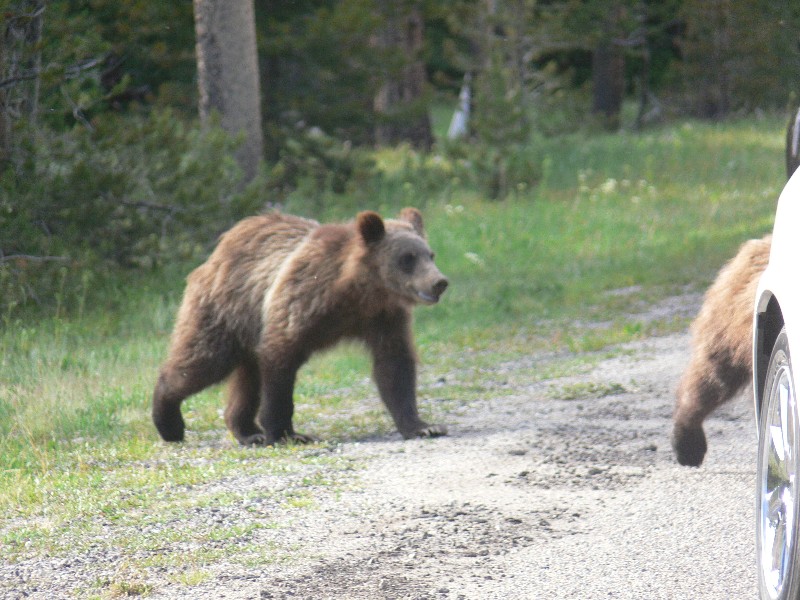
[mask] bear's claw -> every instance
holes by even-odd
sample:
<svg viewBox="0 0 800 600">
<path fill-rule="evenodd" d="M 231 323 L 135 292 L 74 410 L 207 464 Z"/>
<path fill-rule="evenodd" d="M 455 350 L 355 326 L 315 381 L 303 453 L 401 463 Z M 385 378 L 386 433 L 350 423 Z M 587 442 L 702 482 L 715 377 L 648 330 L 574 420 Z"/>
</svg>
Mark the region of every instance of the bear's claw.
<svg viewBox="0 0 800 600">
<path fill-rule="evenodd" d="M 414 431 L 410 437 L 430 438 L 434 437 L 447 436 L 447 426 L 436 424 L 432 424 L 430 425 L 425 425 Z"/>
<path fill-rule="evenodd" d="M 311 436 L 293 432 L 291 433 L 285 433 L 279 436 L 264 434 L 266 433 L 259 433 L 251 435 L 239 440 L 241 445 L 246 446 L 272 446 L 280 444 L 292 443 L 299 444 L 307 444 L 316 442 L 317 440 Z"/>
</svg>

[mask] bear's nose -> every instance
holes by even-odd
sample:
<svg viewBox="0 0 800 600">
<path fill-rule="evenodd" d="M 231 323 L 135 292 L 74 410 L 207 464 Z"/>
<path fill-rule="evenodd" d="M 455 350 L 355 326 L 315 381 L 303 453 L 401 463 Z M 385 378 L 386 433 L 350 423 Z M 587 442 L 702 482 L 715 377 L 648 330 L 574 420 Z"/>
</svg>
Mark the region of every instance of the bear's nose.
<svg viewBox="0 0 800 600">
<path fill-rule="evenodd" d="M 447 278 L 443 278 L 437 282 L 433 287 L 433 292 L 437 298 L 443 294 L 449 284 Z"/>
</svg>

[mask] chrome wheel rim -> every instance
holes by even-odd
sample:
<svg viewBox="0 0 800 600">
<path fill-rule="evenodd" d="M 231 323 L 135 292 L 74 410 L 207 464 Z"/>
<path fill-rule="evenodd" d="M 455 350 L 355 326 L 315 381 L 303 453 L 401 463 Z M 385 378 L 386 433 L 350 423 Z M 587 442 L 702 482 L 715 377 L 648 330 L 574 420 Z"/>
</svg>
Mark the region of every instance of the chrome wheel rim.
<svg viewBox="0 0 800 600">
<path fill-rule="evenodd" d="M 766 424 L 760 459 L 761 465 L 759 530 L 760 566 L 762 587 L 771 599 L 779 599 L 789 573 L 794 540 L 795 512 L 797 489 L 798 444 L 799 440 L 797 407 L 789 364 L 781 364 L 778 369 L 768 392 Z"/>
</svg>

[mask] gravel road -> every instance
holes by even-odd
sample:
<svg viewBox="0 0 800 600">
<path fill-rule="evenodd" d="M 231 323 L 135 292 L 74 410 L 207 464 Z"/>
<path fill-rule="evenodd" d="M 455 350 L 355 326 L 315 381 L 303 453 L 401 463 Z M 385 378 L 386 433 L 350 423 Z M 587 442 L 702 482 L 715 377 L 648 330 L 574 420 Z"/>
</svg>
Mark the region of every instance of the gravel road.
<svg viewBox="0 0 800 600">
<path fill-rule="evenodd" d="M 449 437 L 403 442 L 397 435 L 340 445 L 334 449 L 361 465 L 347 489 L 317 499 L 316 509 L 287 512 L 288 527 L 256 531 L 259 542 L 294 548 L 292 561 L 247 566 L 222 563 L 207 566 L 212 576 L 200 585 L 185 587 L 170 581 L 154 582 L 148 597 L 167 600 L 183 599 L 491 599 L 741 599 L 757 597 L 754 549 L 754 480 L 756 441 L 749 392 L 719 411 L 708 421 L 709 455 L 701 469 L 682 468 L 673 461 L 668 439 L 675 384 L 688 358 L 688 334 L 675 334 L 631 343 L 580 375 L 518 387 L 511 384 L 483 401 L 467 404 L 449 419 Z M 74 597 L 55 585 L 48 586 L 41 573 L 60 570 L 57 563 L 3 566 L 0 577 L 18 577 L 20 584 L 9 598 L 47 598 Z M 585 391 L 572 399 L 554 399 L 553 385 Z M 521 357 L 519 363 L 502 366 L 510 371 L 535 359 Z M 23 585 L 34 578 L 38 586 Z M 62 569 L 75 569 L 68 561 Z"/>
<path fill-rule="evenodd" d="M 749 397 L 745 395 L 713 416 L 708 425 L 710 453 L 702 469 L 678 467 L 672 458 L 668 435 L 675 382 L 688 356 L 688 335 L 673 335 L 631 345 L 634 353 L 603 362 L 582 380 L 624 385 L 625 393 L 577 400 L 543 400 L 541 390 L 525 390 L 475 406 L 452 425 L 452 436 L 436 440 L 355 445 L 344 450 L 370 457 L 361 489 L 328 508 L 299 531 L 317 530 L 312 543 L 319 545 L 319 559 L 287 573 L 278 568 L 265 571 L 249 588 L 238 581 L 230 598 L 300 598 L 583 599 L 735 599 L 756 597 L 754 542 L 754 472 L 756 443 Z M 320 540 L 320 530 L 331 532 Z"/>
</svg>

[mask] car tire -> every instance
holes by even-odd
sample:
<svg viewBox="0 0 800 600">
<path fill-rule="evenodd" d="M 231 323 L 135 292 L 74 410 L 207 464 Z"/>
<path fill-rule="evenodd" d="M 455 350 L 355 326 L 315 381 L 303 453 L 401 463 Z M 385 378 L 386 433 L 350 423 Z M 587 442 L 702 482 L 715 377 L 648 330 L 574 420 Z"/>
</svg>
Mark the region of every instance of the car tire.
<svg viewBox="0 0 800 600">
<path fill-rule="evenodd" d="M 757 556 L 760 600 L 800 600 L 800 566 L 798 562 L 800 523 L 800 408 L 795 394 L 788 340 L 785 329 L 780 332 L 773 349 L 768 366 L 760 415 L 757 478 Z"/>
</svg>

